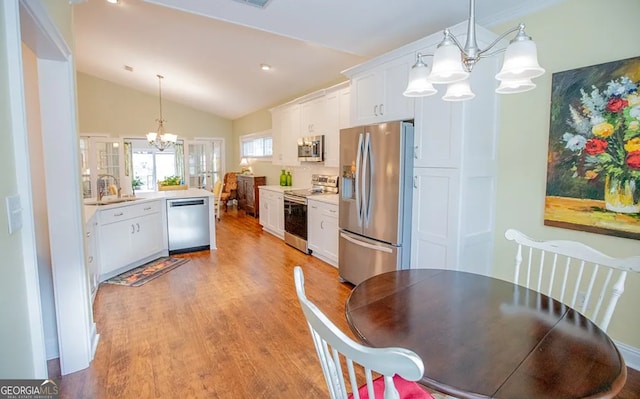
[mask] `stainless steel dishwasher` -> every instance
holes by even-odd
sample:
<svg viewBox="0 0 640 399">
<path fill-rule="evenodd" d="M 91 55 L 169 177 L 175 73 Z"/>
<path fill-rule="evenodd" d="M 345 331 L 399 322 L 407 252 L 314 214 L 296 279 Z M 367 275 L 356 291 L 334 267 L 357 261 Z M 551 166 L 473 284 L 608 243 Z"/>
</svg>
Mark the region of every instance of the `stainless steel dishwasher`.
<svg viewBox="0 0 640 399">
<path fill-rule="evenodd" d="M 197 198 L 175 199 L 167 200 L 168 245 L 170 254 L 210 249 L 209 218 L 209 213 L 208 198 Z"/>
</svg>

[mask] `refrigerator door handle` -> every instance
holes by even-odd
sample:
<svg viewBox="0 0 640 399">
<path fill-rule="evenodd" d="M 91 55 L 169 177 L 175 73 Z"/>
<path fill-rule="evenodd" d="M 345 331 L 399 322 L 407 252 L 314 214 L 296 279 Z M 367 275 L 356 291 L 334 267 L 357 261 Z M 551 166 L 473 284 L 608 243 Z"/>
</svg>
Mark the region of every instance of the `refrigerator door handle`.
<svg viewBox="0 0 640 399">
<path fill-rule="evenodd" d="M 362 211 L 364 222 L 365 227 L 367 227 L 369 223 L 370 207 L 370 191 L 371 181 L 370 171 L 369 171 L 367 166 L 371 161 L 371 137 L 369 132 L 366 132 L 365 136 L 364 147 L 364 155 L 362 163 L 362 170 L 363 168 L 362 177 L 362 193 L 363 211 Z M 369 180 L 369 185 L 367 185 L 367 180 Z"/>
<path fill-rule="evenodd" d="M 359 134 L 358 145 L 356 162 L 355 179 L 355 189 L 356 209 L 358 213 L 358 225 L 362 227 L 362 215 L 363 217 L 362 208 L 362 201 L 359 184 L 361 167 L 362 156 L 363 146 L 363 134 L 361 133 Z"/>
<path fill-rule="evenodd" d="M 356 245 L 357 245 L 370 249 L 383 252 L 389 253 L 393 253 L 393 250 L 389 248 L 384 246 L 376 245 L 361 241 L 353 238 L 343 233 L 340 233 L 341 237 L 350 242 Z"/>
</svg>

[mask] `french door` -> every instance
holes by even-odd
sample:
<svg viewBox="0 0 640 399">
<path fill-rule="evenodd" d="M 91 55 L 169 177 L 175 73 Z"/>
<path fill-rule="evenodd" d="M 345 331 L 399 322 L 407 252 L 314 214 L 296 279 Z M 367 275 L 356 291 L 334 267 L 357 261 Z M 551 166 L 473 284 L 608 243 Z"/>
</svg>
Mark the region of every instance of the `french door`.
<svg viewBox="0 0 640 399">
<path fill-rule="evenodd" d="M 213 138 L 215 139 L 198 139 L 185 142 L 185 156 L 187 163 L 186 177 L 190 188 L 201 188 L 211 191 L 218 180 L 222 180 L 224 164 L 224 139 Z"/>
</svg>

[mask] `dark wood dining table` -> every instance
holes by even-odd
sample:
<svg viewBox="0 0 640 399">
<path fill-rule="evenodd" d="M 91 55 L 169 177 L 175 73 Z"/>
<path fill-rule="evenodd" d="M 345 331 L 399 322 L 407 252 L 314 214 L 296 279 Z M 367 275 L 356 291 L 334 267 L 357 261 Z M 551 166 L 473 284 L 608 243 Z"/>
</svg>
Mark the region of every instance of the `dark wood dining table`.
<svg viewBox="0 0 640 399">
<path fill-rule="evenodd" d="M 346 317 L 351 330 L 364 343 L 373 347 L 403 347 L 415 351 L 423 360 L 426 368 L 421 383 L 430 388 L 460 398 L 544 399 L 557 398 L 613 398 L 622 388 L 626 380 L 626 368 L 623 358 L 609 336 L 583 315 L 564 304 L 539 293 L 500 279 L 459 271 L 428 269 L 411 269 L 380 274 L 364 281 L 354 288 L 346 303 Z"/>
</svg>

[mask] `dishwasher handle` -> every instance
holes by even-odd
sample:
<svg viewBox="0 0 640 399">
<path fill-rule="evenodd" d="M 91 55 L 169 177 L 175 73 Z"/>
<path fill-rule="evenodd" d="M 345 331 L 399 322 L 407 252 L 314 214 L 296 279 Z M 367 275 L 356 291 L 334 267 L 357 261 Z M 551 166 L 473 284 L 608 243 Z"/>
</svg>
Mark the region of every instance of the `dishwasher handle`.
<svg viewBox="0 0 640 399">
<path fill-rule="evenodd" d="M 198 205 L 205 205 L 205 200 L 203 199 L 194 199 L 192 200 L 171 200 L 169 201 L 170 207 L 193 206 Z"/>
</svg>

